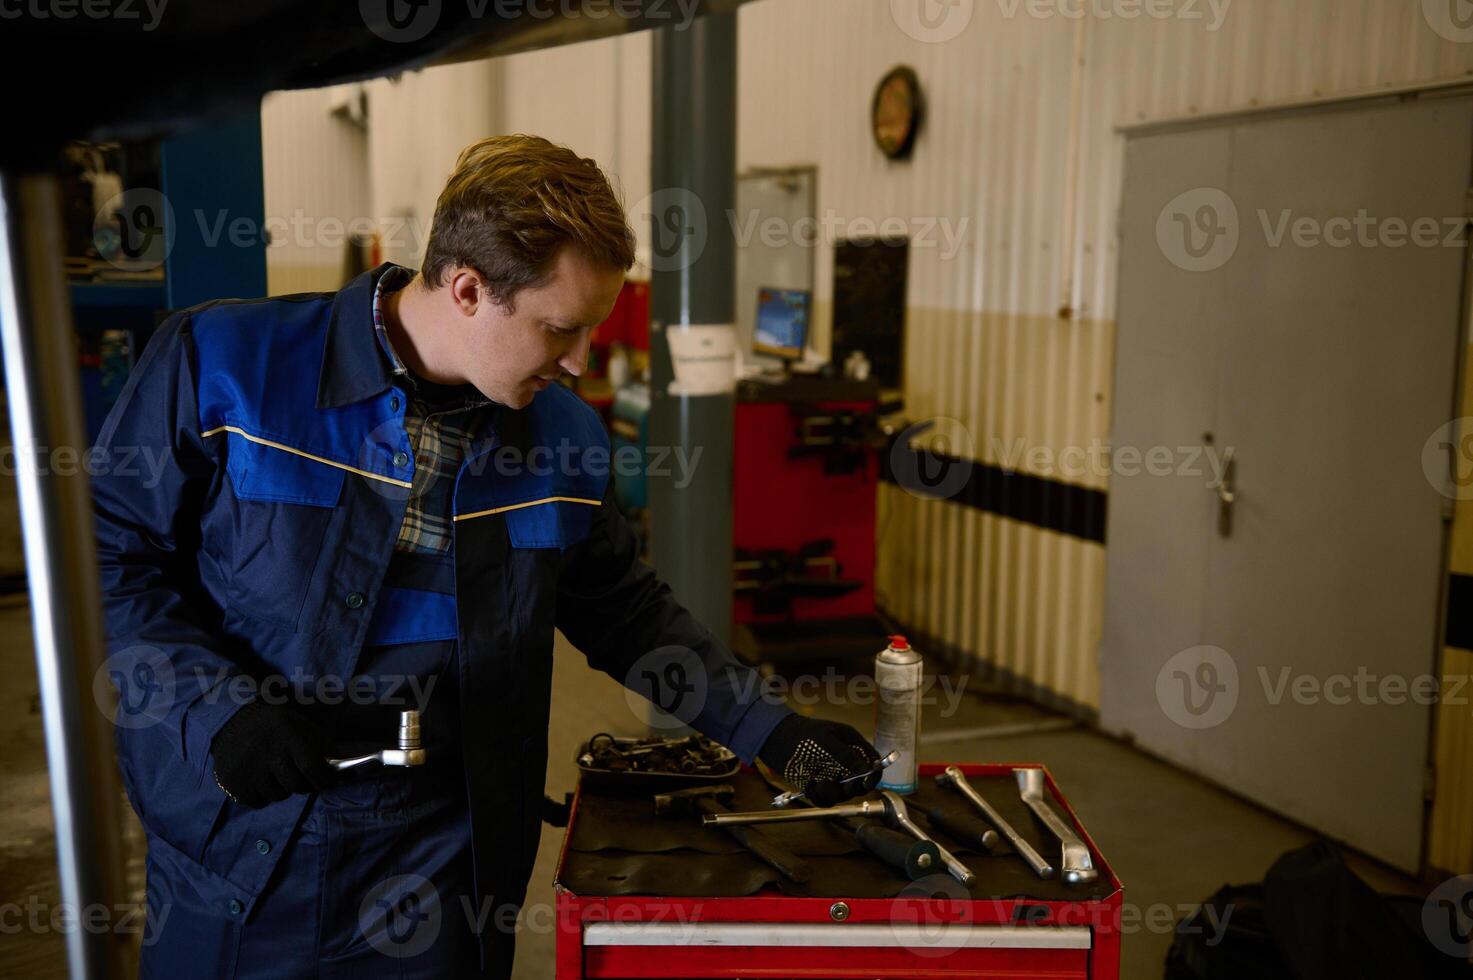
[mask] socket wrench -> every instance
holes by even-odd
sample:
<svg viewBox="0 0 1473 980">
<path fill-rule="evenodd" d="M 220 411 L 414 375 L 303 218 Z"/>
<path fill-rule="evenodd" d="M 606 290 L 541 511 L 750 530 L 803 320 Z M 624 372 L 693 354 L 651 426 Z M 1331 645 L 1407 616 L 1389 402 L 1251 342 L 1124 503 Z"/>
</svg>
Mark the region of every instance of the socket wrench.
<svg viewBox="0 0 1473 980">
<path fill-rule="evenodd" d="M 973 885 L 976 876 L 941 844 L 930 837 L 910 819 L 904 800 L 892 791 L 880 791 L 881 800 L 868 800 L 826 808 L 708 814 L 702 817 L 702 822 L 709 825 L 750 824 L 772 823 L 835 817 L 880 817 L 919 840 L 934 843 L 942 862 L 952 876 L 965 885 Z"/>
<path fill-rule="evenodd" d="M 1069 825 L 1062 820 L 1046 801 L 1044 772 L 1037 768 L 1019 768 L 1014 771 L 1021 799 L 1061 842 L 1062 847 L 1061 878 L 1068 884 L 1088 883 L 1097 879 L 1098 873 L 1093 867 L 1090 851 Z"/>
<path fill-rule="evenodd" d="M 420 714 L 419 710 L 407 710 L 400 713 L 397 748 L 391 748 L 368 754 L 346 758 L 327 758 L 328 764 L 337 770 L 344 770 L 363 764 L 376 761 L 386 766 L 417 766 L 425 764 L 427 756 L 421 743 Z"/>
</svg>

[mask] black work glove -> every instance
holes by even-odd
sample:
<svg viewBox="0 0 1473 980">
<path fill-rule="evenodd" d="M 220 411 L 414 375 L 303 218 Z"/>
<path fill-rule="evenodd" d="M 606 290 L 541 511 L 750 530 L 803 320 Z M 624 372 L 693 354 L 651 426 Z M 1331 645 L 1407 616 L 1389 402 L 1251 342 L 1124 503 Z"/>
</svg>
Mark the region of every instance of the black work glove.
<svg viewBox="0 0 1473 980">
<path fill-rule="evenodd" d="M 240 708 L 216 734 L 211 744 L 216 782 L 233 800 L 251 808 L 260 808 L 294 794 L 320 790 L 334 782 L 335 771 L 326 762 L 326 740 L 316 726 L 293 707 L 252 701 Z"/>
<path fill-rule="evenodd" d="M 872 790 L 882 776 L 875 771 L 867 778 L 839 786 L 839 780 L 870 771 L 879 760 L 878 752 L 858 731 L 846 724 L 795 715 L 787 717 L 773 730 L 759 752 L 759 759 L 786 781 L 804 791 L 808 800 L 819 806 L 832 806 L 846 799 Z"/>
</svg>

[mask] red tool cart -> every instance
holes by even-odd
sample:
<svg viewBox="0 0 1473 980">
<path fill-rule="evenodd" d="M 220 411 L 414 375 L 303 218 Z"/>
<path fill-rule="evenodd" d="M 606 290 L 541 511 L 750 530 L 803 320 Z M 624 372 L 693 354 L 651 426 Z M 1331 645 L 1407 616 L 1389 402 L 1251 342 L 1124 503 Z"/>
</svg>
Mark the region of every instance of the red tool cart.
<svg viewBox="0 0 1473 980">
<path fill-rule="evenodd" d="M 970 888 L 940 873 L 911 882 L 865 853 L 802 855 L 817 870 L 803 886 L 788 882 L 746 852 L 730 853 L 720 831 L 690 820 L 674 838 L 662 839 L 659 820 L 630 800 L 619 800 L 580 788 L 556 871 L 557 978 L 884 978 L 1084 978 L 1118 980 L 1122 891 L 1119 881 L 1045 768 L 1048 799 L 1089 848 L 1099 878 L 1088 886 L 1038 879 L 1005 843 L 992 855 L 968 851 L 931 829 L 978 877 Z M 976 788 L 1027 841 L 1057 863 L 1060 845 L 1019 801 L 1012 770 L 1034 765 L 959 765 Z M 917 823 L 928 826 L 919 813 L 942 792 L 931 780 L 945 765 L 922 765 L 923 787 L 906 800 Z M 748 769 L 733 809 L 756 809 L 767 788 Z M 670 844 L 697 843 L 696 833 L 709 834 L 713 853 Z M 811 826 L 807 824 L 769 824 L 763 828 Z"/>
</svg>

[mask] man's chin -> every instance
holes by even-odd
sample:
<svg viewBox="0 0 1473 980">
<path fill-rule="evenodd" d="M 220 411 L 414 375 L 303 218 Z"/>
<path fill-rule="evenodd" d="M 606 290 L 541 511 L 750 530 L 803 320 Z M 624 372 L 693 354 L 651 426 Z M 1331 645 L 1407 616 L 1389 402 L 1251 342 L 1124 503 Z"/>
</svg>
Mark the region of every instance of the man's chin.
<svg viewBox="0 0 1473 980">
<path fill-rule="evenodd" d="M 525 408 L 532 403 L 541 389 L 533 385 L 522 385 L 503 403 L 514 409 Z"/>
</svg>

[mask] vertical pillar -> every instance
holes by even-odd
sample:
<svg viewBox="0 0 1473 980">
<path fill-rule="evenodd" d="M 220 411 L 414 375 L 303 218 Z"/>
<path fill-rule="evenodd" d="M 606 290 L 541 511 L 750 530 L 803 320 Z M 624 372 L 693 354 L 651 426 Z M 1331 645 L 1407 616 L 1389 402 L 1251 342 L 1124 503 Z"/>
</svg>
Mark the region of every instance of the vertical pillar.
<svg viewBox="0 0 1473 980">
<path fill-rule="evenodd" d="M 0 333 L 13 440 L 56 839 L 61 900 L 78 912 L 99 904 L 112 911 L 125 899 L 120 816 L 122 798 L 108 718 L 94 697 L 94 681 L 104 664 L 104 641 L 90 488 L 85 467 L 70 467 L 70 476 L 44 465 L 51 451 L 70 446 L 80 457 L 85 450 L 76 345 L 69 298 L 61 264 L 65 248 L 58 183 L 53 174 L 0 172 Z M 116 930 L 77 927 L 65 933 L 70 975 L 74 979 L 131 976 L 126 936 Z"/>
<path fill-rule="evenodd" d="M 736 13 L 702 15 L 683 29 L 668 27 L 656 31 L 653 42 L 651 381 L 650 446 L 671 448 L 666 473 L 649 474 L 653 553 L 659 573 L 693 614 L 723 640 L 729 640 L 732 603 L 732 514 L 733 344 L 735 255 L 727 217 L 735 198 Z M 688 470 L 672 460 L 677 453 L 695 464 Z"/>
</svg>

